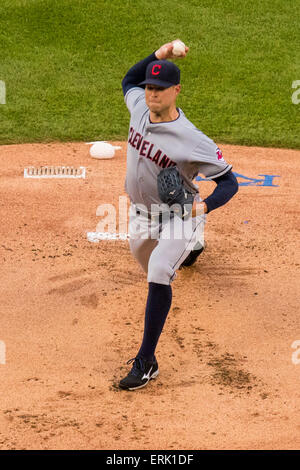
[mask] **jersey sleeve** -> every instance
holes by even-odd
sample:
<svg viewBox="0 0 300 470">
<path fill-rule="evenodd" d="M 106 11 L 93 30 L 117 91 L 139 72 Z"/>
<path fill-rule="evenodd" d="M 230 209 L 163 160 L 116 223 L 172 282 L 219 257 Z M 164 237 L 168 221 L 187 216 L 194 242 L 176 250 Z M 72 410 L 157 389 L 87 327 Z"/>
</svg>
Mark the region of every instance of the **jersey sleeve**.
<svg viewBox="0 0 300 470">
<path fill-rule="evenodd" d="M 228 164 L 223 157 L 222 152 L 216 144 L 208 137 L 201 133 L 201 142 L 196 147 L 193 151 L 190 157 L 190 161 L 195 169 L 202 174 L 208 179 L 213 179 L 221 176 L 228 172 L 232 167 L 232 165 Z"/>
<path fill-rule="evenodd" d="M 138 106 L 142 108 L 142 107 L 146 108 L 147 107 L 145 101 L 145 90 L 139 87 L 134 87 L 129 89 L 124 98 L 127 107 L 130 113 L 131 114 Z"/>
</svg>

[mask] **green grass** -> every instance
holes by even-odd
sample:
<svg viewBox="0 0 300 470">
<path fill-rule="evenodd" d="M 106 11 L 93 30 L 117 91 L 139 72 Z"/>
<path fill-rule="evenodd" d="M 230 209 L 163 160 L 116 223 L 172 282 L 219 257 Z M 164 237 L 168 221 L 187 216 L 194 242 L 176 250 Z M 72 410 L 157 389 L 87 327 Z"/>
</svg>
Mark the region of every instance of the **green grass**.
<svg viewBox="0 0 300 470">
<path fill-rule="evenodd" d="M 300 54 L 297 1 L 291 0 L 213 0 L 150 1 L 140 0 L 0 0 L 0 80 L 5 81 L 7 90 L 6 105 L 0 104 L 0 143 L 38 142 L 43 141 L 119 140 L 127 138 L 129 117 L 123 99 L 121 81 L 129 67 L 158 48 L 162 44 L 178 37 L 191 47 L 186 60 L 177 61 L 182 71 L 182 91 L 178 103 L 190 120 L 205 133 L 218 142 L 294 148 L 300 148 L 299 116 L 300 106 L 292 104 L 292 82 L 300 79 Z"/>
</svg>

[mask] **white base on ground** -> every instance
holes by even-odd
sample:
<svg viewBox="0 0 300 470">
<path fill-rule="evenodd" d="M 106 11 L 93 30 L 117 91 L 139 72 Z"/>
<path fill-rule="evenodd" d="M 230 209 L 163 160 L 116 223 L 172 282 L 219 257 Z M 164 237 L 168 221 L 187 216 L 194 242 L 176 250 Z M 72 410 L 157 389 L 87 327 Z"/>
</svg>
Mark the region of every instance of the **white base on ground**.
<svg viewBox="0 0 300 470">
<path fill-rule="evenodd" d="M 125 241 L 129 239 L 130 235 L 127 233 L 119 233 L 99 232 L 89 232 L 88 231 L 87 236 L 88 241 L 93 242 L 98 242 L 101 240 L 118 240 Z"/>
<path fill-rule="evenodd" d="M 68 166 L 48 166 L 34 167 L 32 166 L 24 169 L 24 178 L 85 178 L 86 174 L 86 170 L 85 167 L 80 167 L 76 168 Z"/>
</svg>

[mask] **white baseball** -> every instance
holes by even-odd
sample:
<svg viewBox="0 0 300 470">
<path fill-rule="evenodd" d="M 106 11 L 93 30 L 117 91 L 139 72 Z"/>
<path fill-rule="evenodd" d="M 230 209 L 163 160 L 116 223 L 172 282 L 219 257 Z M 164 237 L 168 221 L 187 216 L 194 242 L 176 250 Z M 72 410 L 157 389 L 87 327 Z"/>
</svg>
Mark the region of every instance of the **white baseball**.
<svg viewBox="0 0 300 470">
<path fill-rule="evenodd" d="M 173 47 L 172 52 L 174 56 L 181 56 L 185 54 L 185 45 L 182 41 L 178 40 L 175 40 L 173 43 Z"/>
</svg>

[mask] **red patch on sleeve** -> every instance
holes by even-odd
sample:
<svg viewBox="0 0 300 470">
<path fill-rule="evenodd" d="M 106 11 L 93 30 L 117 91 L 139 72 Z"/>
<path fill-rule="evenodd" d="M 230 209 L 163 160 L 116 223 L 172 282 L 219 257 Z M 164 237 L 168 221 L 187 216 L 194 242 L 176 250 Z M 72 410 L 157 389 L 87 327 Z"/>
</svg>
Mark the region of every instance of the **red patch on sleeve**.
<svg viewBox="0 0 300 470">
<path fill-rule="evenodd" d="M 216 153 L 218 160 L 222 160 L 223 158 L 222 152 L 218 147 L 216 150 Z"/>
</svg>

